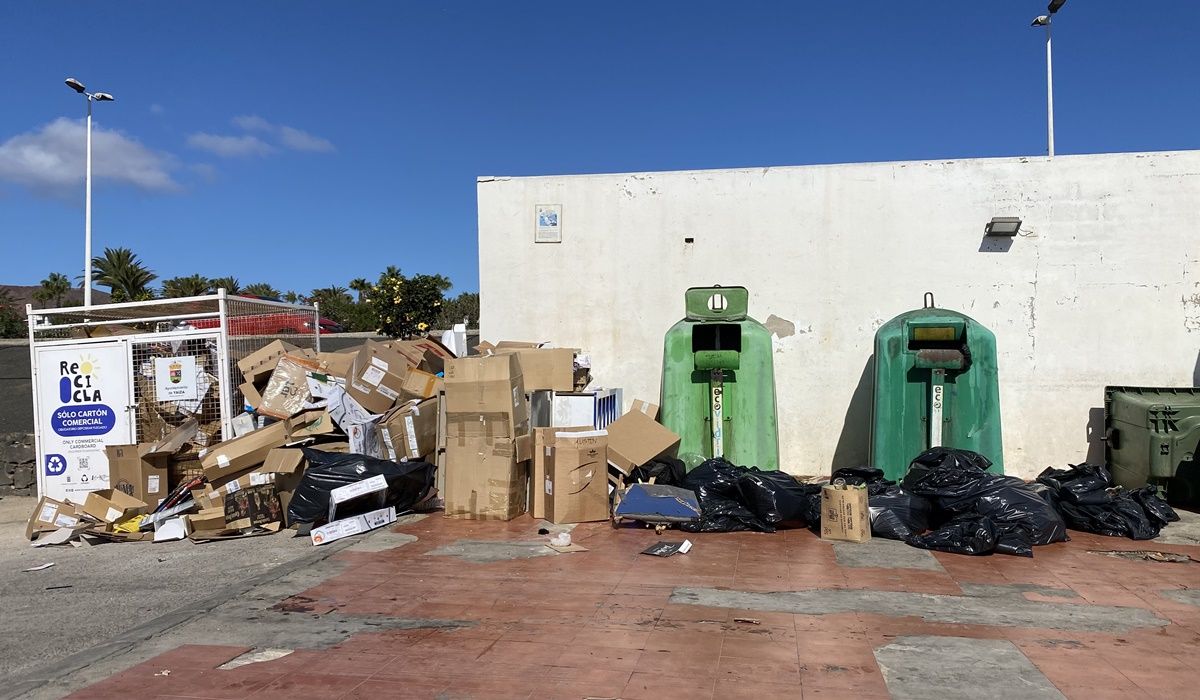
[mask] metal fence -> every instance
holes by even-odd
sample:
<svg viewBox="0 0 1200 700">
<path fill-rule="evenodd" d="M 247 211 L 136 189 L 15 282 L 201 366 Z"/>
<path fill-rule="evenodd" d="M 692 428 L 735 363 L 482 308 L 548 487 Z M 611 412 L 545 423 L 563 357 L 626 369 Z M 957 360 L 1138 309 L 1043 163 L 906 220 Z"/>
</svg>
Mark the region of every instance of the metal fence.
<svg viewBox="0 0 1200 700">
<path fill-rule="evenodd" d="M 244 398 L 238 387 L 242 379 L 237 362 L 278 338 L 300 347 L 319 349 L 319 310 L 314 308 L 220 293 L 207 296 L 58 309 L 27 309 L 39 466 L 51 455 L 54 467 L 39 468 L 39 492 L 56 498 L 64 495 L 54 488 L 47 494 L 47 480 L 57 485 L 57 465 L 74 461 L 89 478 L 89 488 L 104 488 L 95 481 L 106 477 L 105 445 L 157 441 L 193 418 L 199 424 L 195 442 L 205 446 L 232 437 L 231 419 L 243 411 Z M 71 392 L 55 383 L 61 367 L 74 367 L 76 360 L 89 374 L 76 371 L 68 379 L 87 385 L 105 383 L 103 409 L 112 412 L 115 428 L 100 435 L 65 437 L 61 418 Z M 162 372 L 170 372 L 172 382 L 192 379 L 184 376 L 194 371 L 195 391 L 188 398 L 172 399 L 158 394 Z M 86 389 L 70 401 L 72 409 L 98 411 L 101 401 L 89 401 Z M 102 373 L 92 366 L 101 349 L 109 364 L 125 363 L 123 367 L 104 366 Z M 83 490 L 76 479 L 70 488 Z"/>
</svg>

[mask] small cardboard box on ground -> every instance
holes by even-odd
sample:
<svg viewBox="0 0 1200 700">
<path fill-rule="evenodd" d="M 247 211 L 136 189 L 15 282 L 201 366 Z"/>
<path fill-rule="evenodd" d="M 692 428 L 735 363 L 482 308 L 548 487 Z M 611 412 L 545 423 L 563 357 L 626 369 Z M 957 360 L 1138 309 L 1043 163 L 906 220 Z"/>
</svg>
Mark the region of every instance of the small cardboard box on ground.
<svg viewBox="0 0 1200 700">
<path fill-rule="evenodd" d="M 413 400 L 396 407 L 383 416 L 375 426 L 379 435 L 378 442 L 386 458 L 393 461 L 404 461 L 421 459 L 433 453 L 436 447 L 438 419 L 438 399 L 432 398 L 423 401 Z"/>
<path fill-rule="evenodd" d="M 168 476 L 168 469 L 171 453 L 153 452 L 154 445 L 148 444 L 139 445 L 110 445 L 105 448 L 108 461 L 110 486 L 151 506 L 157 506 L 169 493 L 171 489 Z"/>
<path fill-rule="evenodd" d="M 390 507 L 335 521 L 311 530 L 310 537 L 313 545 L 320 545 L 360 533 L 370 531 L 396 521 L 395 507 Z"/>
<path fill-rule="evenodd" d="M 119 490 L 110 488 L 89 493 L 83 505 L 83 512 L 101 521 L 111 524 L 141 513 L 148 509 L 148 504 Z"/>
<path fill-rule="evenodd" d="M 868 492 L 864 485 L 826 484 L 821 490 L 821 539 L 854 542 L 865 542 L 871 539 L 871 528 L 868 504 Z"/>
<path fill-rule="evenodd" d="M 38 533 L 50 532 L 63 528 L 74 528 L 81 525 L 81 519 L 76 513 L 76 506 L 68 502 L 42 497 L 35 508 L 27 524 L 26 533 L 26 539 L 33 540 Z"/>
<path fill-rule="evenodd" d="M 577 427 L 537 428 L 533 429 L 533 444 L 530 481 L 530 496 L 529 511 L 533 518 L 546 519 L 546 496 L 545 491 L 546 465 L 550 458 L 552 450 L 555 444 L 555 434 L 561 432 L 579 432 L 592 431 L 594 426 L 589 425 Z"/>
<path fill-rule="evenodd" d="M 643 465 L 655 458 L 663 455 L 674 456 L 681 438 L 671 430 L 660 424 L 647 413 L 639 411 L 630 411 L 607 426 L 608 438 L 608 461 L 622 473 L 627 476 L 633 468 Z"/>
<path fill-rule="evenodd" d="M 546 502 L 547 520 L 557 524 L 608 520 L 609 516 L 607 443 L 607 432 L 602 430 L 582 432 L 558 432 L 547 463 L 544 490 Z"/>
</svg>

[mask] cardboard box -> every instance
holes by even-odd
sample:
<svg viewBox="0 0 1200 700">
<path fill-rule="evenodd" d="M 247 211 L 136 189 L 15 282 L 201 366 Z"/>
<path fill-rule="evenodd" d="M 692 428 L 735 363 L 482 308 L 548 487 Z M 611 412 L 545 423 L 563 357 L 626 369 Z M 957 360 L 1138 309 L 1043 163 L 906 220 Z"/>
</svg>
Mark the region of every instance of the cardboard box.
<svg viewBox="0 0 1200 700">
<path fill-rule="evenodd" d="M 392 407 L 400 397 L 406 373 L 410 364 L 405 356 L 383 344 L 375 341 L 367 340 L 355 358 L 351 371 L 346 377 L 346 392 L 368 411 L 374 414 L 382 414 Z"/>
<path fill-rule="evenodd" d="M 446 449 L 445 512 L 446 517 L 486 520 L 510 520 L 526 511 L 528 468 L 531 443 L 530 435 L 517 438 L 464 437 L 448 440 Z"/>
<path fill-rule="evenodd" d="M 566 348 L 505 348 L 497 347 L 496 354 L 514 353 L 519 357 L 524 384 L 525 391 L 546 390 L 569 392 L 575 389 L 574 366 L 575 349 Z"/>
<path fill-rule="evenodd" d="M 350 349 L 332 352 L 317 352 L 317 359 L 323 363 L 328 373 L 333 376 L 341 378 L 346 378 L 351 371 L 353 366 L 354 360 L 358 353 L 359 348 L 352 348 Z"/>
<path fill-rule="evenodd" d="M 388 459 L 394 461 L 418 460 L 432 453 L 436 448 L 438 417 L 438 401 L 435 397 L 422 401 L 414 400 L 393 409 L 382 417 L 375 427 L 378 432 L 378 441 L 383 454 Z"/>
<path fill-rule="evenodd" d="M 201 462 L 206 476 L 211 483 L 247 471 L 262 463 L 272 449 L 283 446 L 288 439 L 288 422 L 280 421 L 266 426 L 246 435 L 219 443 L 208 449 L 201 456 Z"/>
<path fill-rule="evenodd" d="M 280 358 L 289 353 L 304 356 L 313 351 L 304 351 L 296 346 L 281 340 L 276 340 L 251 353 L 236 363 L 247 383 L 256 384 L 265 379 L 273 371 Z"/>
<path fill-rule="evenodd" d="M 362 499 L 372 502 L 371 510 L 376 510 L 384 506 L 388 487 L 386 479 L 381 473 L 366 479 L 330 490 L 329 508 L 326 519 L 329 523 L 335 521 L 345 514 L 354 510 L 363 510 L 361 502 L 352 506 L 347 506 L 350 502 Z"/>
<path fill-rule="evenodd" d="M 382 509 L 329 523 L 323 526 L 312 529 L 310 533 L 310 539 L 314 545 L 326 544 L 333 541 L 379 528 L 396 521 L 396 515 L 394 506 Z"/>
<path fill-rule="evenodd" d="M 550 427 L 534 428 L 532 432 L 533 439 L 530 480 L 529 511 L 532 517 L 544 519 L 546 515 L 545 480 L 546 476 L 546 465 L 551 455 L 551 451 L 555 444 L 554 435 L 558 432 L 584 432 L 594 430 L 591 425 L 574 427 L 562 427 L 556 428 Z"/>
<path fill-rule="evenodd" d="M 643 413 L 653 419 L 657 420 L 660 407 L 658 405 L 644 401 L 636 398 L 632 403 L 630 410 L 630 412 L 638 412 Z"/>
<path fill-rule="evenodd" d="M 175 451 L 167 452 L 152 451 L 157 447 L 151 443 L 139 445 L 110 445 L 105 448 L 108 461 L 109 481 L 110 486 L 144 503 L 156 506 L 168 495 L 171 489 L 168 471 L 171 455 Z"/>
<path fill-rule="evenodd" d="M 822 487 L 821 539 L 856 542 L 864 542 L 871 539 L 871 529 L 868 504 L 868 493 L 865 486 L 828 484 Z"/>
<path fill-rule="evenodd" d="M 435 375 L 444 371 L 444 364 L 446 360 L 455 358 L 454 354 L 437 340 L 430 338 L 420 338 L 403 341 L 391 341 L 385 344 L 406 356 L 412 366 Z"/>
<path fill-rule="evenodd" d="M 401 399 L 405 401 L 416 399 L 421 400 L 436 397 L 443 388 L 443 378 L 416 368 L 410 368 L 405 376 L 401 391 Z"/>
<path fill-rule="evenodd" d="M 660 424 L 645 413 L 630 411 L 607 426 L 608 438 L 608 461 L 626 476 L 635 467 L 640 466 L 661 455 L 674 456 L 680 442 L 680 436 Z"/>
<path fill-rule="evenodd" d="M 274 522 L 283 523 L 284 517 L 274 483 L 264 483 L 237 490 L 229 494 L 224 500 L 224 512 L 226 527 L 238 529 Z"/>
<path fill-rule="evenodd" d="M 25 534 L 27 539 L 33 540 L 38 533 L 55 531 L 61 528 L 74 528 L 81 525 L 81 519 L 76 513 L 76 505 L 65 501 L 60 501 L 46 497 L 41 497 L 28 522 Z"/>
<path fill-rule="evenodd" d="M 243 403 L 251 409 L 257 410 L 262 402 L 262 397 L 257 387 L 253 383 L 245 382 L 238 387 L 243 396 Z"/>
<path fill-rule="evenodd" d="M 448 434 L 452 437 L 489 434 L 515 437 L 528 433 L 529 416 L 519 359 L 514 353 L 484 357 L 459 358 L 447 361 L 445 383 L 446 408 L 448 417 Z M 456 417 L 483 417 L 483 422 L 492 424 L 484 433 L 480 427 L 470 428 L 470 421 L 455 421 Z M 507 429 L 497 423 L 507 422 Z M 463 428 L 468 430 L 464 433 L 456 432 Z"/>
<path fill-rule="evenodd" d="M 309 372 L 317 372 L 322 369 L 319 362 L 292 355 L 284 355 L 279 361 L 264 390 L 261 394 L 261 400 L 258 407 L 259 414 L 281 419 L 289 418 L 303 410 L 310 400 L 307 377 Z"/>
<path fill-rule="evenodd" d="M 146 503 L 119 490 L 110 488 L 89 493 L 83 505 L 83 512 L 99 520 L 108 523 L 117 522 L 146 511 L 149 507 Z"/>
<path fill-rule="evenodd" d="M 294 442 L 305 438 L 334 433 L 336 426 L 335 421 L 326 409 L 311 409 L 302 412 L 287 421 L 287 442 Z"/>
<path fill-rule="evenodd" d="M 609 520 L 607 437 L 606 431 L 574 432 L 558 432 L 547 463 L 544 487 L 547 514 L 546 519 L 557 524 Z"/>
<path fill-rule="evenodd" d="M 186 535 L 190 536 L 193 532 L 221 530 L 225 529 L 226 525 L 224 507 L 219 508 L 207 508 L 194 513 L 182 516 Z"/>
</svg>

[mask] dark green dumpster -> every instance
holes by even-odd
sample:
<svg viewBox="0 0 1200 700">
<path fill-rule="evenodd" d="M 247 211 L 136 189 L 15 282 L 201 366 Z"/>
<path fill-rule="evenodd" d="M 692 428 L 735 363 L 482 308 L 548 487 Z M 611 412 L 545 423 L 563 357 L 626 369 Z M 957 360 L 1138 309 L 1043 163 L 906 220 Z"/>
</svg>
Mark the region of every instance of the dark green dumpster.
<svg viewBox="0 0 1200 700">
<path fill-rule="evenodd" d="M 1107 386 L 1105 390 L 1105 438 L 1106 460 L 1115 483 L 1131 490 L 1150 482 L 1165 487 L 1169 501 L 1179 504 L 1195 504 L 1200 502 L 1200 388 L 1163 388 L 1120 386 Z"/>
<path fill-rule="evenodd" d="M 875 378 L 870 462 L 890 479 L 902 479 L 912 459 L 930 447 L 942 446 L 976 451 L 992 461 L 991 472 L 1003 473 L 1000 409 L 995 338 L 992 332 L 963 313 L 934 307 L 932 294 L 926 294 L 924 308 L 903 313 L 881 326 L 875 335 Z"/>
</svg>

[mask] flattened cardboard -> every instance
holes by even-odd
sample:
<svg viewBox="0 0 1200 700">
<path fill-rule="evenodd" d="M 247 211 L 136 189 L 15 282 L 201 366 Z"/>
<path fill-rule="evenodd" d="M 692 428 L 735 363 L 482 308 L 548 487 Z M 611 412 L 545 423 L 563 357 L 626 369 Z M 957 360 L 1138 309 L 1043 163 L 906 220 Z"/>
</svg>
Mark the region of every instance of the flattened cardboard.
<svg viewBox="0 0 1200 700">
<path fill-rule="evenodd" d="M 381 418 L 376 426 L 379 437 L 378 441 L 384 457 L 393 461 L 403 461 L 420 459 L 434 452 L 436 446 L 438 419 L 438 399 L 432 398 L 422 401 L 411 401 L 390 411 Z"/>
<path fill-rule="evenodd" d="M 821 538 L 827 540 L 858 542 L 864 542 L 871 539 L 871 529 L 869 515 L 868 492 L 864 486 L 826 484 L 822 489 L 821 524 Z"/>
<path fill-rule="evenodd" d="M 206 476 L 210 482 L 217 482 L 223 478 L 245 472 L 262 463 L 273 448 L 283 446 L 288 439 L 287 422 L 280 421 L 266 426 L 246 435 L 219 443 L 208 449 L 200 458 Z"/>
<path fill-rule="evenodd" d="M 546 519 L 557 524 L 609 520 L 607 438 L 606 431 L 575 432 L 560 432 L 555 434 L 555 442 L 546 466 L 544 488 L 546 503 Z"/>
<path fill-rule="evenodd" d="M 46 497 L 41 497 L 38 502 L 27 524 L 26 531 L 26 539 L 33 540 L 38 533 L 51 532 L 63 528 L 77 528 L 81 523 L 81 518 L 77 515 L 75 504 Z"/>
<path fill-rule="evenodd" d="M 546 465 L 555 442 L 554 434 L 558 432 L 584 432 L 593 430 L 593 426 L 550 428 L 536 428 L 531 432 L 533 436 L 530 482 L 529 511 L 534 518 L 544 519 L 546 515 L 546 503 L 544 486 L 546 475 Z"/>
<path fill-rule="evenodd" d="M 110 488 L 89 493 L 83 505 L 83 512 L 101 521 L 108 523 L 113 523 L 141 513 L 148 509 L 148 504 L 119 490 Z"/>
<path fill-rule="evenodd" d="M 321 371 L 320 362 L 293 355 L 285 355 L 280 358 L 274 371 L 261 395 L 261 400 L 257 410 L 259 414 L 279 419 L 286 419 L 300 412 L 310 400 L 307 378 L 308 372 Z"/>
<path fill-rule="evenodd" d="M 528 463 L 531 441 L 529 435 L 514 439 L 465 438 L 448 442 L 446 450 L 445 517 L 485 520 L 510 520 L 526 511 Z"/>
<path fill-rule="evenodd" d="M 331 352 L 318 352 L 317 357 L 325 366 L 328 374 L 341 378 L 346 378 L 353 366 L 354 360 L 358 352 L 358 348 Z"/>
<path fill-rule="evenodd" d="M 608 438 L 608 461 L 626 476 L 635 467 L 640 466 L 661 455 L 674 456 L 680 442 L 680 437 L 645 413 L 632 411 L 625 414 L 607 426 Z"/>
</svg>

